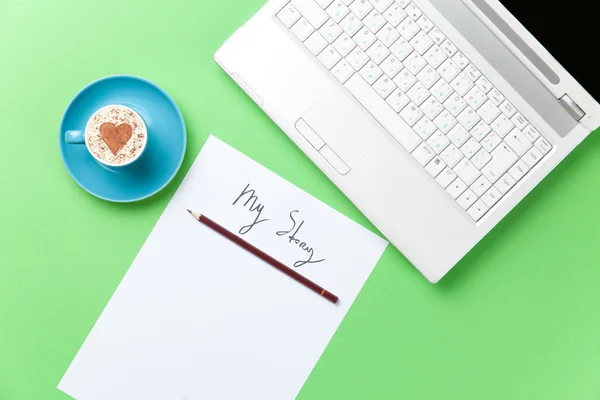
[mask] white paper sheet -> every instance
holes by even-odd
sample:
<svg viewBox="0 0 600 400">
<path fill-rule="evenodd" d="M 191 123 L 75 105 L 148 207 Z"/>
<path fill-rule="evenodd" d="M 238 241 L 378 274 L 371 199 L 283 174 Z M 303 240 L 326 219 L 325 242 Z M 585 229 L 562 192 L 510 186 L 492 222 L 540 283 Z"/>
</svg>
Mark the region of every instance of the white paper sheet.
<svg viewBox="0 0 600 400">
<path fill-rule="evenodd" d="M 214 137 L 210 137 L 60 383 L 58 388 L 79 400 L 117 400 L 292 399 L 296 396 L 386 247 L 387 242 L 258 164 Z M 202 213 L 243 238 L 339 297 L 338 305 L 331 303 L 193 219 L 187 212 L 188 208 Z"/>
</svg>

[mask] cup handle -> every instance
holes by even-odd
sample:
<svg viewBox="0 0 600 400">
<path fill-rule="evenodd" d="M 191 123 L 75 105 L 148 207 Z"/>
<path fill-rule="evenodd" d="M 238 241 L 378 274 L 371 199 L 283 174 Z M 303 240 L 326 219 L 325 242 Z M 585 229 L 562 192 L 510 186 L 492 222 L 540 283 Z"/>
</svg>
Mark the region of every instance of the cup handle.
<svg viewBox="0 0 600 400">
<path fill-rule="evenodd" d="M 67 144 L 84 144 L 85 142 L 85 136 L 84 131 L 78 130 L 70 130 L 65 132 L 65 140 Z"/>
</svg>

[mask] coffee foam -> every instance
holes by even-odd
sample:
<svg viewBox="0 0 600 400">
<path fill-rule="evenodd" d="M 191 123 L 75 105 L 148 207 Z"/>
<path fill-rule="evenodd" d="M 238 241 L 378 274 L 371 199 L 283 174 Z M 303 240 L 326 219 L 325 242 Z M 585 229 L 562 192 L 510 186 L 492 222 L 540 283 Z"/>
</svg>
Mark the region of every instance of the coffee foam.
<svg viewBox="0 0 600 400">
<path fill-rule="evenodd" d="M 91 152 L 99 159 L 109 164 L 114 165 L 124 164 L 137 157 L 144 148 L 147 139 L 145 126 L 144 122 L 138 114 L 122 106 L 113 106 L 101 109 L 95 114 L 89 122 L 86 131 L 86 141 Z M 133 131 L 131 137 L 119 151 L 114 155 L 100 133 L 100 126 L 105 123 L 111 123 L 117 126 L 124 124 L 130 125 Z"/>
</svg>

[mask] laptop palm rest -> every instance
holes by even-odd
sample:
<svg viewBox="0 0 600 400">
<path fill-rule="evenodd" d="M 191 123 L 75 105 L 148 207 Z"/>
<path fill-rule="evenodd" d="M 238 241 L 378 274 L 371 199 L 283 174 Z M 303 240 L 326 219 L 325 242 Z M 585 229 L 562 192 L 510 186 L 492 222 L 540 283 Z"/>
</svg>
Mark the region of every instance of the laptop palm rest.
<svg viewBox="0 0 600 400">
<path fill-rule="evenodd" d="M 296 123 L 296 128 L 330 163 L 340 174 L 345 174 L 365 156 L 382 138 L 382 136 L 367 117 L 361 114 L 355 105 L 343 94 L 333 88 L 317 101 Z M 343 167 L 338 161 L 343 161 L 347 168 Z M 340 160 L 335 159 L 336 155 Z"/>
</svg>

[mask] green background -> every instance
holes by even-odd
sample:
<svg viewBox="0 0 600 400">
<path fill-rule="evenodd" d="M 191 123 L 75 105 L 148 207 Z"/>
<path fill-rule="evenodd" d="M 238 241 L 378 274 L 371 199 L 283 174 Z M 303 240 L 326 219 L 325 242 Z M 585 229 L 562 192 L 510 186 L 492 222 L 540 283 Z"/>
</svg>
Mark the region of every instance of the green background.
<svg viewBox="0 0 600 400">
<path fill-rule="evenodd" d="M 210 133 L 217 136 L 364 226 L 376 231 L 367 220 L 217 66 L 211 57 L 224 40 L 262 5 L 265 0 L 107 0 L 99 1 L 65 0 L 0 0 L 0 146 L 0 400 L 66 400 L 56 386 Z M 301 391 L 299 399 L 545 399 L 600 400 L 600 138 L 594 133 L 565 161 L 438 285 L 431 285 L 390 245 Z M 91 81 L 110 74 L 134 74 L 152 80 L 169 92 L 180 106 L 188 127 L 188 147 L 184 164 L 175 181 L 159 195 L 137 204 L 113 204 L 91 197 L 73 182 L 62 165 L 57 146 L 58 125 L 64 108 L 79 89 Z"/>
</svg>

